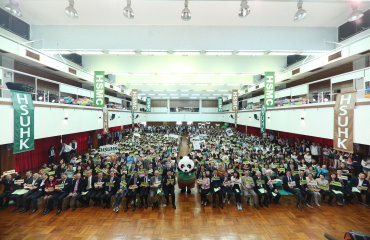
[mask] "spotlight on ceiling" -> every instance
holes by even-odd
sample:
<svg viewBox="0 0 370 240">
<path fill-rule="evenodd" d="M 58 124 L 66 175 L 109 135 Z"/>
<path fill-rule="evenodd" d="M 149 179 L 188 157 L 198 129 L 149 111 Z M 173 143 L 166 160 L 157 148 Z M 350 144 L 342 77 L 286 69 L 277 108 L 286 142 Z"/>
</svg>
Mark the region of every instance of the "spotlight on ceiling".
<svg viewBox="0 0 370 240">
<path fill-rule="evenodd" d="M 352 5 L 352 12 L 349 18 L 348 19 L 349 22 L 352 22 L 357 20 L 361 18 L 362 16 L 363 18 L 364 13 L 360 10 L 358 8 L 358 3 L 353 2 Z"/>
<path fill-rule="evenodd" d="M 68 17 L 73 18 L 75 19 L 79 17 L 77 12 L 75 8 L 74 7 L 74 0 L 67 0 L 69 1 L 69 5 L 65 8 L 65 13 Z"/>
<path fill-rule="evenodd" d="M 297 7 L 298 9 L 294 16 L 294 21 L 299 21 L 303 20 L 306 16 L 307 15 L 307 11 L 302 8 L 303 2 L 302 0 L 298 0 Z"/>
<path fill-rule="evenodd" d="M 22 17 L 22 13 L 19 7 L 19 3 L 18 0 L 9 0 L 9 2 L 4 8 L 5 10 L 9 12 L 13 15 L 17 17 Z"/>
<path fill-rule="evenodd" d="M 132 8 L 131 7 L 131 0 L 127 0 L 127 4 L 123 11 L 123 15 L 127 18 L 129 19 L 133 19 L 134 17 L 134 12 Z"/>
<path fill-rule="evenodd" d="M 249 6 L 247 0 L 242 0 L 240 5 L 240 9 L 238 14 L 240 18 L 241 17 L 242 18 L 248 16 L 250 14 L 250 10 L 251 11 Z"/>
<path fill-rule="evenodd" d="M 185 0 L 185 4 L 184 5 L 185 7 L 182 11 L 181 16 L 182 20 L 187 21 L 189 21 L 191 18 L 191 13 L 188 7 L 188 0 Z"/>
</svg>

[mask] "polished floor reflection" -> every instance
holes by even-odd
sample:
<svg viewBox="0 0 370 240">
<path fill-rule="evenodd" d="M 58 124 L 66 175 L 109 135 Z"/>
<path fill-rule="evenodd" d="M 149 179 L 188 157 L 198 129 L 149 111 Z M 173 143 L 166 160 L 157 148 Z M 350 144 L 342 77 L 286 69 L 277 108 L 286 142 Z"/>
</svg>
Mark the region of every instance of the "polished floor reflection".
<svg viewBox="0 0 370 240">
<path fill-rule="evenodd" d="M 11 208 L 0 211 L 0 239 L 8 240 L 31 239 L 134 239 L 280 239 L 284 240 L 291 239 L 324 239 L 323 235 L 326 231 L 339 239 L 343 239 L 344 232 L 353 229 L 370 232 L 370 209 L 359 205 L 350 205 L 342 207 L 333 207 L 325 205 L 320 208 L 297 210 L 292 199 L 282 199 L 282 205 L 273 205 L 268 208 L 257 210 L 248 206 L 242 211 L 236 210 L 234 206 L 228 205 L 223 209 L 207 207 L 200 207 L 199 196 L 191 195 L 180 195 L 177 200 L 177 207 L 176 211 L 170 207 L 164 207 L 158 210 L 144 209 L 139 209 L 134 212 L 130 211 L 126 213 L 121 212 L 117 214 L 110 210 L 94 207 L 78 209 L 74 212 L 69 211 L 56 216 L 54 211 L 45 216 L 41 215 L 40 211 L 33 215 L 13 213 Z"/>
</svg>

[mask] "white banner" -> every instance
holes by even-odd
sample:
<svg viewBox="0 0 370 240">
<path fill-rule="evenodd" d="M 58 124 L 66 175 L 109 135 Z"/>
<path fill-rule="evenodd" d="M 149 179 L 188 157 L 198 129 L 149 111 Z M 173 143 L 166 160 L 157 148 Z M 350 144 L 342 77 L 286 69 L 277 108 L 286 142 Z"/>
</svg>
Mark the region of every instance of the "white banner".
<svg viewBox="0 0 370 240">
<path fill-rule="evenodd" d="M 119 152 L 118 147 L 117 145 L 102 145 L 104 146 L 100 146 L 99 149 L 99 153 L 103 154 L 112 153 Z"/>
<path fill-rule="evenodd" d="M 229 136 L 233 136 L 233 132 L 231 128 L 227 128 L 229 129 L 226 129 L 226 134 Z"/>
</svg>

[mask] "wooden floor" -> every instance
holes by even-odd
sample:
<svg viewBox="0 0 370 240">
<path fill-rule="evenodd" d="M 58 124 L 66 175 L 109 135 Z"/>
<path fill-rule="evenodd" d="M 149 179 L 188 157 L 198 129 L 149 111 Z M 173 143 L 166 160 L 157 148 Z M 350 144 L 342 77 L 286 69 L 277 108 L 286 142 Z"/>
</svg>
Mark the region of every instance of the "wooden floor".
<svg viewBox="0 0 370 240">
<path fill-rule="evenodd" d="M 177 189 L 177 209 L 175 210 L 170 207 L 163 207 L 159 210 L 139 209 L 135 211 L 114 213 L 111 209 L 107 210 L 97 207 L 78 209 L 74 212 L 68 211 L 56 216 L 54 211 L 45 216 L 41 215 L 40 211 L 33 215 L 13 213 L 11 207 L 0 211 L 0 240 L 39 239 L 59 239 L 63 240 L 84 239 L 98 240 L 103 239 L 198 239 L 202 240 L 219 239 L 280 239 L 285 240 L 324 239 L 323 234 L 328 233 L 342 240 L 344 232 L 353 229 L 370 233 L 370 209 L 360 205 L 353 205 L 340 207 L 324 205 L 320 208 L 297 210 L 293 202 L 288 199 L 282 199 L 281 205 L 275 205 L 258 210 L 248 206 L 242 211 L 236 210 L 234 206 L 228 205 L 223 209 L 207 207 L 201 207 L 199 196 L 194 194 L 194 189 L 192 195 L 180 195 Z"/>
</svg>

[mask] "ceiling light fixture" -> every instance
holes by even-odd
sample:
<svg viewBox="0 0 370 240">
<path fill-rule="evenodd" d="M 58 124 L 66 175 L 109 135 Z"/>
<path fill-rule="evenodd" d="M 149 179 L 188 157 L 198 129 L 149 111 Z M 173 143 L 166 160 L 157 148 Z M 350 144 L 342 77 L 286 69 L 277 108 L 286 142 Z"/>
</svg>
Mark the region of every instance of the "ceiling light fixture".
<svg viewBox="0 0 370 240">
<path fill-rule="evenodd" d="M 183 10 L 182 9 L 181 18 L 183 21 L 189 21 L 191 18 L 191 13 L 188 7 L 188 0 L 185 0 L 184 6 L 185 6 Z"/>
<path fill-rule="evenodd" d="M 79 16 L 76 9 L 74 7 L 74 0 L 68 0 L 69 4 L 65 9 L 65 14 L 69 17 L 75 19 L 79 17 Z"/>
<path fill-rule="evenodd" d="M 4 8 L 5 10 L 9 12 L 13 15 L 18 17 L 22 17 L 22 13 L 19 7 L 19 3 L 18 0 L 9 0 L 9 2 Z"/>
<path fill-rule="evenodd" d="M 76 54 L 83 55 L 101 55 L 105 53 L 101 51 L 90 51 L 86 50 L 86 51 L 84 50 L 80 50 L 82 51 L 76 51 Z"/>
<path fill-rule="evenodd" d="M 127 4 L 123 10 L 123 14 L 126 18 L 131 19 L 135 18 L 134 17 L 134 12 L 132 8 L 131 7 L 131 0 L 127 0 Z"/>
<path fill-rule="evenodd" d="M 266 53 L 262 51 L 257 52 L 249 51 L 240 51 L 236 53 L 236 55 L 243 56 L 252 56 L 263 55 Z"/>
<path fill-rule="evenodd" d="M 348 17 L 348 22 L 352 22 L 357 20 L 361 18 L 362 16 L 363 18 L 364 13 L 360 10 L 358 9 L 359 5 L 358 7 L 358 2 L 356 3 L 357 2 L 352 2 L 352 12 L 349 18 Z"/>
<path fill-rule="evenodd" d="M 247 0 L 242 0 L 240 5 L 240 9 L 238 14 L 241 18 L 245 17 L 249 15 L 251 11 L 249 6 Z"/>
<path fill-rule="evenodd" d="M 173 54 L 176 55 L 186 56 L 193 55 L 199 55 L 201 54 L 200 51 L 174 51 Z"/>
<path fill-rule="evenodd" d="M 298 0 L 297 7 L 298 9 L 294 16 L 294 21 L 299 21 L 303 20 L 306 16 L 307 15 L 307 11 L 302 8 L 303 2 L 302 0 Z"/>
<path fill-rule="evenodd" d="M 226 56 L 231 55 L 234 53 L 231 51 L 206 51 L 205 53 L 206 55 L 219 56 Z"/>
<path fill-rule="evenodd" d="M 109 51 L 108 53 L 112 55 L 134 55 L 137 53 L 134 51 Z"/>
<path fill-rule="evenodd" d="M 143 51 L 142 50 L 141 55 L 168 55 L 168 52 L 166 51 Z"/>
</svg>

